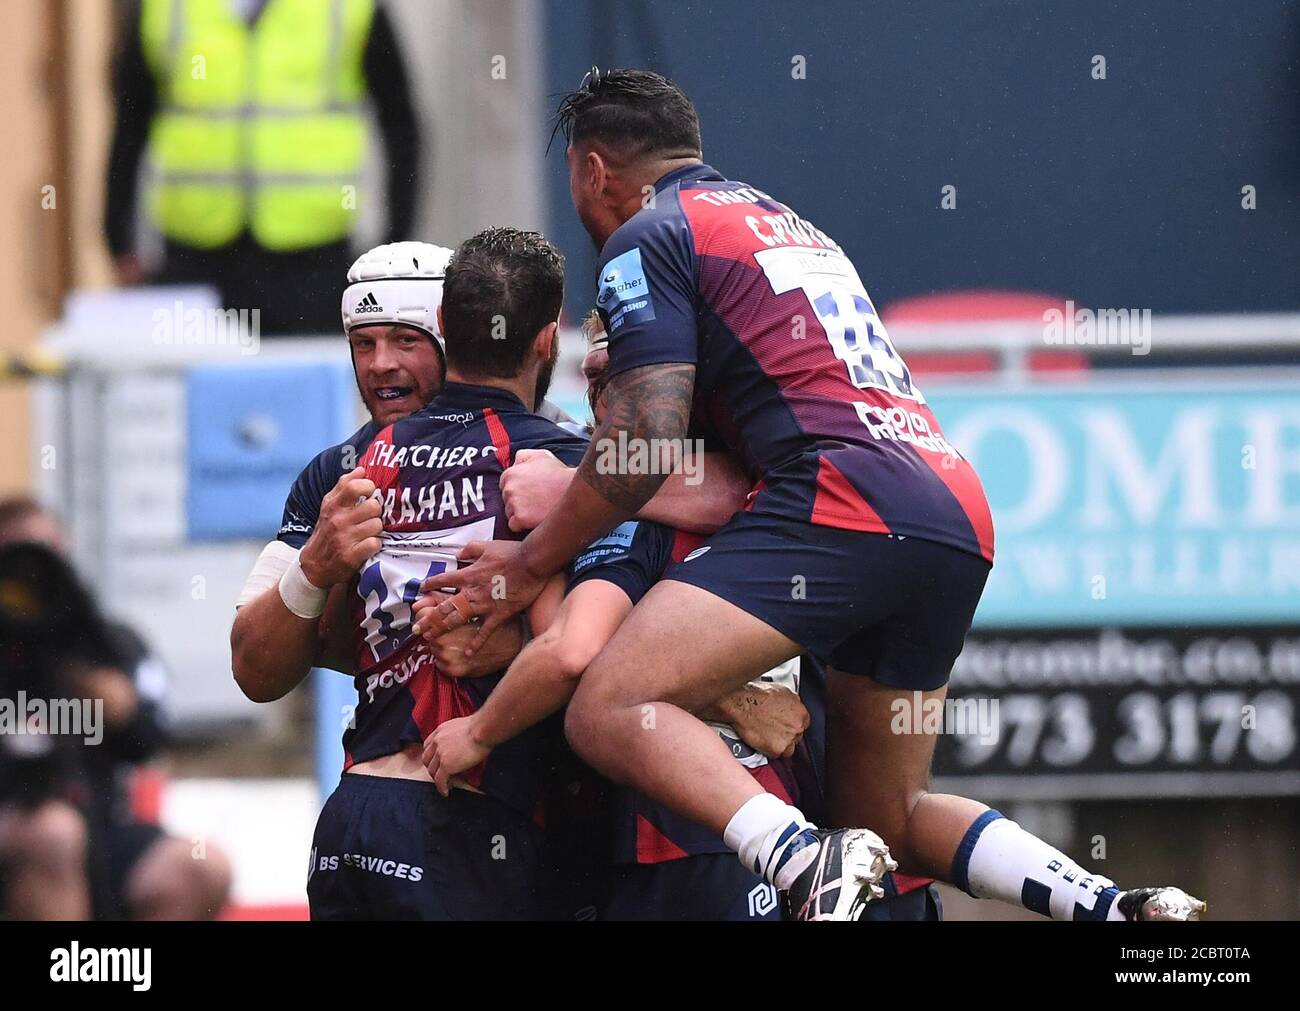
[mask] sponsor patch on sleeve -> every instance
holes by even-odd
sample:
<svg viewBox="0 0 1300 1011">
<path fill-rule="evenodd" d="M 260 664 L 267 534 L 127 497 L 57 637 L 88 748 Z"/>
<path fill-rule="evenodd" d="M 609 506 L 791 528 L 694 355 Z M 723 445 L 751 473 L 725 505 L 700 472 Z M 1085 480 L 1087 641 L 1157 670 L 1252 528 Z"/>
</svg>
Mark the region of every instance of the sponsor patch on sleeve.
<svg viewBox="0 0 1300 1011">
<path fill-rule="evenodd" d="M 600 563 L 619 560 L 627 555 L 630 550 L 637 527 L 637 521 L 629 519 L 608 534 L 592 543 L 588 548 L 578 555 L 573 564 L 573 573 L 579 573 L 592 566 Z"/>
<path fill-rule="evenodd" d="M 608 333 L 612 338 L 625 325 L 655 320 L 655 314 L 639 247 L 635 247 L 609 261 L 601 271 L 596 305 L 608 319 Z"/>
<path fill-rule="evenodd" d="M 285 521 L 279 529 L 277 535 L 282 535 L 296 533 L 301 533 L 310 535 L 313 532 L 314 526 L 306 520 L 295 513 L 290 513 Z"/>
</svg>

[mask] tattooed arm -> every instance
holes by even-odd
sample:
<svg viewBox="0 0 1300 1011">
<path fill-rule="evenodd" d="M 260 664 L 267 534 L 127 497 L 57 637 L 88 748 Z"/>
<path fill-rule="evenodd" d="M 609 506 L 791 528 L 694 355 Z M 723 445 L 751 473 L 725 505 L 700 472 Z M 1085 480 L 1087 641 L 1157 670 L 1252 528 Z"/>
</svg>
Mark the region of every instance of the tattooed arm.
<svg viewBox="0 0 1300 1011">
<path fill-rule="evenodd" d="M 539 575 L 555 572 L 587 545 L 639 511 L 651 499 L 680 460 L 678 454 L 685 443 L 691 409 L 695 366 L 674 363 L 649 365 L 628 370 L 610 379 L 609 412 L 594 434 L 588 450 L 568 491 L 544 522 L 525 539 L 523 554 L 528 568 Z M 650 448 L 657 447 L 661 452 L 652 455 Z"/>
<path fill-rule="evenodd" d="M 693 455 L 688 468 L 680 468 L 667 478 L 649 502 L 637 512 L 635 519 L 650 520 L 675 529 L 706 535 L 714 533 L 744 507 L 754 482 L 727 452 L 707 451 Z M 514 454 L 511 466 L 501 477 L 500 488 L 511 531 L 523 533 L 539 527 L 560 500 L 577 473 L 577 466 L 567 466 L 549 451 L 524 449 Z"/>
</svg>

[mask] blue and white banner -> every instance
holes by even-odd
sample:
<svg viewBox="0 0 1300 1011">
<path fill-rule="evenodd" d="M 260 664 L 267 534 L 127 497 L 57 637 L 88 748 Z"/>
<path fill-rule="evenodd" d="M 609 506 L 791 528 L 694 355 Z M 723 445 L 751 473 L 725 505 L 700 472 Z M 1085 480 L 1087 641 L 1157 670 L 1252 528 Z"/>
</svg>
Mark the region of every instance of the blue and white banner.
<svg viewBox="0 0 1300 1011">
<path fill-rule="evenodd" d="M 1106 376 L 1071 385 L 961 389 L 930 383 L 926 392 L 948 438 L 975 466 L 989 496 L 995 524 L 997 557 L 975 626 L 1016 627 L 1185 624 L 1230 624 L 1300 621 L 1300 378 L 1248 381 L 1168 380 L 1153 373 L 1142 377 Z"/>
</svg>

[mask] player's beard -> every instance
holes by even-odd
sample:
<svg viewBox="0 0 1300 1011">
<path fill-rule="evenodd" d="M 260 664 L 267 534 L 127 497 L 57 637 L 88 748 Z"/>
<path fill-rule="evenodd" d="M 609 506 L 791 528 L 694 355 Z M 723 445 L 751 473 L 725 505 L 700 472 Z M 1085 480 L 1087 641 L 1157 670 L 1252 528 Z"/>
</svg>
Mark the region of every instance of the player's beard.
<svg viewBox="0 0 1300 1011">
<path fill-rule="evenodd" d="M 559 355 L 559 337 L 557 332 L 551 346 L 551 352 L 547 361 L 543 362 L 539 370 L 535 390 L 534 403 L 533 407 L 535 411 L 539 409 L 550 387 Z"/>
</svg>

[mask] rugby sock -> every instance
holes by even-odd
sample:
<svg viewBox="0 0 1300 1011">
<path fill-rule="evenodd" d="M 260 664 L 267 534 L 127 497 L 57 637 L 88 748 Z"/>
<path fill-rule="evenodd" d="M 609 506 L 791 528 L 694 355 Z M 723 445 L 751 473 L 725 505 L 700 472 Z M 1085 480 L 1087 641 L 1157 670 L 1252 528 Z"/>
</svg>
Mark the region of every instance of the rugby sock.
<svg viewBox="0 0 1300 1011">
<path fill-rule="evenodd" d="M 1089 873 L 1064 854 L 1028 832 L 991 808 L 975 820 L 963 838 L 953 862 L 951 882 L 976 898 L 994 898 L 1060 920 L 1124 920 L 1115 900 L 1121 892 L 1110 879 Z"/>
<path fill-rule="evenodd" d="M 726 826 L 723 837 L 726 844 L 736 852 L 744 866 L 779 889 L 786 890 L 797 876 L 815 858 L 819 845 L 812 832 L 812 825 L 799 810 L 767 792 L 754 796 L 739 809 Z"/>
</svg>

